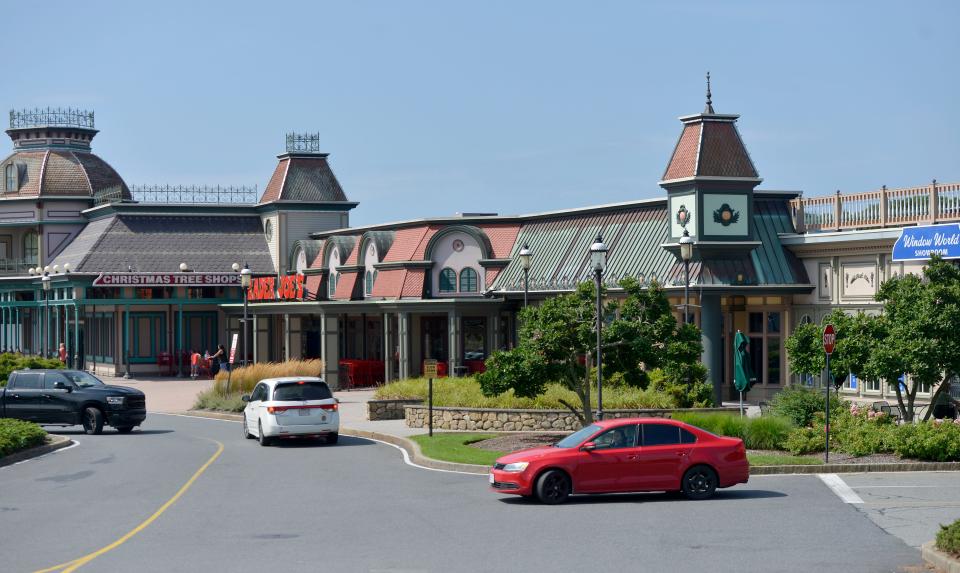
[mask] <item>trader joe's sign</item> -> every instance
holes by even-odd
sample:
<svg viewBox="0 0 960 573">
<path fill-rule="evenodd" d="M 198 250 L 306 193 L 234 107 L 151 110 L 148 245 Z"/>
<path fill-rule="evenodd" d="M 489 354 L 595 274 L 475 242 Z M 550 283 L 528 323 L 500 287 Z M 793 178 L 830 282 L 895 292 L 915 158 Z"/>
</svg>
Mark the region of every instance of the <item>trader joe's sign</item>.
<svg viewBox="0 0 960 573">
<path fill-rule="evenodd" d="M 896 261 L 927 260 L 935 253 L 946 259 L 960 258 L 960 224 L 955 223 L 951 224 L 944 224 L 903 228 L 899 237 L 893 248 L 892 258 Z"/>
<path fill-rule="evenodd" d="M 142 287 L 184 286 L 193 287 L 236 286 L 240 284 L 240 273 L 199 273 L 185 272 L 183 273 L 102 273 L 93 281 L 92 286 L 109 287 L 127 286 Z"/>
<path fill-rule="evenodd" d="M 279 277 L 265 277 L 253 279 L 249 290 L 249 301 L 298 300 L 302 300 L 304 296 L 304 286 L 305 280 L 303 274 L 298 274 Z"/>
</svg>

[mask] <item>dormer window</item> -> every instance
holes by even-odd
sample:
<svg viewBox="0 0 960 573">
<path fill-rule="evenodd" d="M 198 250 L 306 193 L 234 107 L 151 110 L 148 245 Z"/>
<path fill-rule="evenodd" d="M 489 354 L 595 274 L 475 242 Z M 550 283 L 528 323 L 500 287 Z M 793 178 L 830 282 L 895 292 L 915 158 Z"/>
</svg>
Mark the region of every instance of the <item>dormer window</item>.
<svg viewBox="0 0 960 573">
<path fill-rule="evenodd" d="M 17 190 L 17 171 L 16 167 L 13 163 L 9 163 L 5 166 L 4 170 L 5 190 L 8 192 L 13 192 Z"/>
<path fill-rule="evenodd" d="M 445 268 L 440 272 L 439 279 L 439 291 L 442 293 L 453 293 L 457 292 L 457 272 L 450 268 Z"/>
</svg>

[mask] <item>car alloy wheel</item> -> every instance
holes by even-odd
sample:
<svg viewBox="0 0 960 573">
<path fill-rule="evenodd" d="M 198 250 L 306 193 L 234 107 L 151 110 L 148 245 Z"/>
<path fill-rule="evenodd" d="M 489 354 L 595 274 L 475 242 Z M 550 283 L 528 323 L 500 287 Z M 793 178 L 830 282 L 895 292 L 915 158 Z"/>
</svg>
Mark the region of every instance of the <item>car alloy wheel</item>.
<svg viewBox="0 0 960 573">
<path fill-rule="evenodd" d="M 717 477 L 716 473 L 713 469 L 706 466 L 698 466 L 688 470 L 683 479 L 683 493 L 690 499 L 706 499 L 713 495 L 717 486 Z"/>
<path fill-rule="evenodd" d="M 536 493 L 541 502 L 552 505 L 563 503 L 569 497 L 571 490 L 570 481 L 566 474 L 557 470 L 550 470 L 541 476 L 537 483 Z"/>
</svg>

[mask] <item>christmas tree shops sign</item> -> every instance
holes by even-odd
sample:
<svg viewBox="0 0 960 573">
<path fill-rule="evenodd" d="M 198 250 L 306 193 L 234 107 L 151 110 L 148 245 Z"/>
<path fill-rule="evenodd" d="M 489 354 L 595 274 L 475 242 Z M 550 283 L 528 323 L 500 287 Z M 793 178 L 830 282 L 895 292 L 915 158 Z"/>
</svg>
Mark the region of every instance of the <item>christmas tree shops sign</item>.
<svg viewBox="0 0 960 573">
<path fill-rule="evenodd" d="M 181 273 L 102 273 L 93 281 L 92 285 L 102 287 L 120 287 L 124 286 L 143 287 L 153 287 L 176 286 L 197 287 L 240 286 L 240 273 L 203 273 L 183 272 Z"/>
</svg>

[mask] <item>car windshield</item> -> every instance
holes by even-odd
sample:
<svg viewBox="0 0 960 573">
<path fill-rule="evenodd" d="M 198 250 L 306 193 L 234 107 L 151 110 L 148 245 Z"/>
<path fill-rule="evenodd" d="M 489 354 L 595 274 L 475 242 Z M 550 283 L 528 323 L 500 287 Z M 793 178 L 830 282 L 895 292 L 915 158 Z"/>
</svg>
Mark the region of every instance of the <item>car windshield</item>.
<svg viewBox="0 0 960 573">
<path fill-rule="evenodd" d="M 587 438 L 601 429 L 600 426 L 594 425 L 590 425 L 566 437 L 553 445 L 559 448 L 572 448 L 578 446 Z"/>
<path fill-rule="evenodd" d="M 82 388 L 84 387 L 103 386 L 104 384 L 100 379 L 88 373 L 81 371 L 63 371 L 62 374 L 75 385 Z"/>
<path fill-rule="evenodd" d="M 330 389 L 324 382 L 318 382 L 300 381 L 296 382 L 281 383 L 276 386 L 274 393 L 273 400 L 278 401 L 293 401 L 322 400 L 331 398 L 332 396 Z"/>
</svg>

